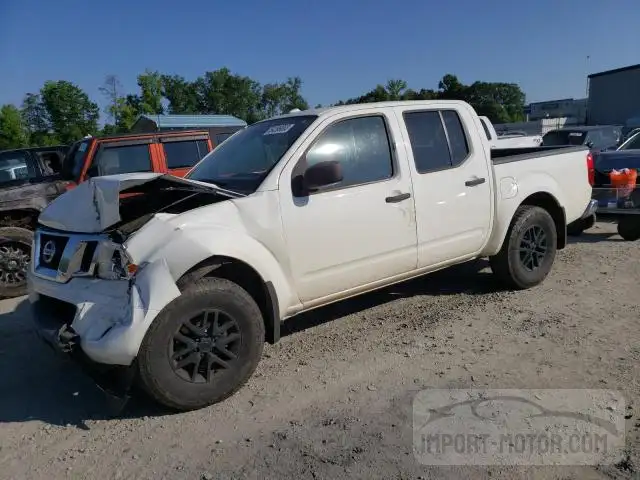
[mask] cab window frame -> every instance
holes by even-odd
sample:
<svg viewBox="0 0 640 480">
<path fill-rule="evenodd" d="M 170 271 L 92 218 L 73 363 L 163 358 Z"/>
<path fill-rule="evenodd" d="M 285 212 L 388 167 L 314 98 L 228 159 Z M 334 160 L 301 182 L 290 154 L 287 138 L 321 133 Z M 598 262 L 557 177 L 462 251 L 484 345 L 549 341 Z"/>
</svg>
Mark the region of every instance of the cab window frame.
<svg viewBox="0 0 640 480">
<path fill-rule="evenodd" d="M 356 114 L 344 117 L 334 120 L 322 127 L 311 143 L 303 152 L 298 159 L 291 173 L 291 190 L 293 198 L 304 198 L 329 192 L 332 192 L 392 181 L 398 177 L 399 173 L 396 142 L 391 128 L 389 119 L 385 112 L 372 112 L 374 113 Z M 378 118 L 382 119 L 383 124 L 389 149 L 389 156 L 391 171 L 391 175 L 387 177 L 366 182 L 352 183 L 345 185 L 342 182 L 338 184 L 325 186 L 313 191 L 298 195 L 294 186 L 295 181 L 303 176 L 307 168 L 307 156 L 311 150 L 315 147 L 329 129 L 341 123 L 354 120 L 364 119 L 366 118 Z"/>
</svg>

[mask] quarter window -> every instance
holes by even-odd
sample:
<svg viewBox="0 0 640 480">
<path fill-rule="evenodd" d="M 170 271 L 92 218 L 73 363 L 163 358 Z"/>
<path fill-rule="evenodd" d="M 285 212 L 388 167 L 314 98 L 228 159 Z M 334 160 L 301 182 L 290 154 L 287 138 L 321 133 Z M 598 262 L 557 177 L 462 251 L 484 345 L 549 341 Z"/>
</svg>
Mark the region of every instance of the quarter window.
<svg viewBox="0 0 640 480">
<path fill-rule="evenodd" d="M 320 136 L 306 155 L 306 167 L 325 161 L 339 161 L 342 167 L 343 179 L 339 187 L 345 187 L 389 179 L 393 174 L 393 163 L 390 143 L 384 119 L 380 116 L 371 116 L 350 119 L 339 122 L 327 128 Z"/>
<path fill-rule="evenodd" d="M 163 143 L 166 159 L 168 169 L 187 168 L 192 167 L 208 153 L 208 146 L 206 140 L 190 140 L 188 141 L 183 141 L 167 142 Z"/>
<path fill-rule="evenodd" d="M 454 167 L 459 165 L 465 160 L 469 153 L 469 147 L 462 123 L 458 114 L 452 110 L 444 110 L 442 114 L 446 130 L 448 134 L 449 143 L 451 154 L 451 160 Z"/>
</svg>

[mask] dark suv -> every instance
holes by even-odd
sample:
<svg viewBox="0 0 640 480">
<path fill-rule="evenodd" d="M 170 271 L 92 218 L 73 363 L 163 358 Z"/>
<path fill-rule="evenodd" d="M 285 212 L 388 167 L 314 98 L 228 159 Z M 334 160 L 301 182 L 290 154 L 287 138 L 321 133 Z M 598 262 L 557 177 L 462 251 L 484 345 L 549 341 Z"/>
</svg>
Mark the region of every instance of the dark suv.
<svg viewBox="0 0 640 480">
<path fill-rule="evenodd" d="M 622 127 L 613 125 L 603 126 L 581 126 L 569 127 L 552 130 L 543 135 L 542 146 L 578 146 L 583 145 L 589 147 L 592 152 L 597 152 L 609 150 L 617 148 L 620 144 L 622 140 Z"/>
</svg>

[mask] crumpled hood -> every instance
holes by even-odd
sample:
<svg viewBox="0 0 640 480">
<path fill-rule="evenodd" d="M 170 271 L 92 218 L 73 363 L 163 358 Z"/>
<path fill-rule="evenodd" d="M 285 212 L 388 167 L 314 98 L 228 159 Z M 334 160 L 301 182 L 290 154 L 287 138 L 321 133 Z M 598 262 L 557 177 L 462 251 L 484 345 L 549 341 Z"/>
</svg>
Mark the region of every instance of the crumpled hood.
<svg viewBox="0 0 640 480">
<path fill-rule="evenodd" d="M 244 195 L 222 189 L 214 185 L 161 173 L 131 173 L 92 178 L 58 197 L 43 210 L 38 219 L 39 223 L 53 229 L 77 233 L 96 233 L 101 232 L 121 221 L 120 206 L 120 192 L 133 193 L 144 191 L 146 193 L 170 189 L 194 192 L 212 193 L 229 198 L 236 198 Z"/>
</svg>

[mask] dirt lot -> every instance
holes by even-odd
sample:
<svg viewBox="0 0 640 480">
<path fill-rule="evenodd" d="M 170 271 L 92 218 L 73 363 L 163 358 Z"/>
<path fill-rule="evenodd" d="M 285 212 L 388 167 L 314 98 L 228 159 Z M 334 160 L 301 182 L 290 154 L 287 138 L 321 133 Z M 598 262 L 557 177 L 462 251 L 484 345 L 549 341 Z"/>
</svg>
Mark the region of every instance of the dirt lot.
<svg viewBox="0 0 640 480">
<path fill-rule="evenodd" d="M 640 328 L 640 242 L 623 242 L 608 224 L 600 224 L 560 253 L 554 271 L 542 286 L 525 292 L 499 292 L 484 262 L 469 264 L 321 310 L 289 321 L 281 344 L 265 348 L 265 357 L 247 386 L 223 404 L 188 414 L 166 414 L 143 400 L 132 401 L 120 418 L 111 418 L 104 397 L 86 379 L 38 343 L 32 333 L 25 301 L 3 301 L 0 319 L 0 478 L 134 478 L 138 479 L 303 478 L 637 478 L 640 463 Z M 426 467 L 417 463 L 412 453 L 412 400 L 417 391 L 426 388 L 608 388 L 621 390 L 628 402 L 626 427 L 629 458 L 612 467 Z"/>
</svg>

